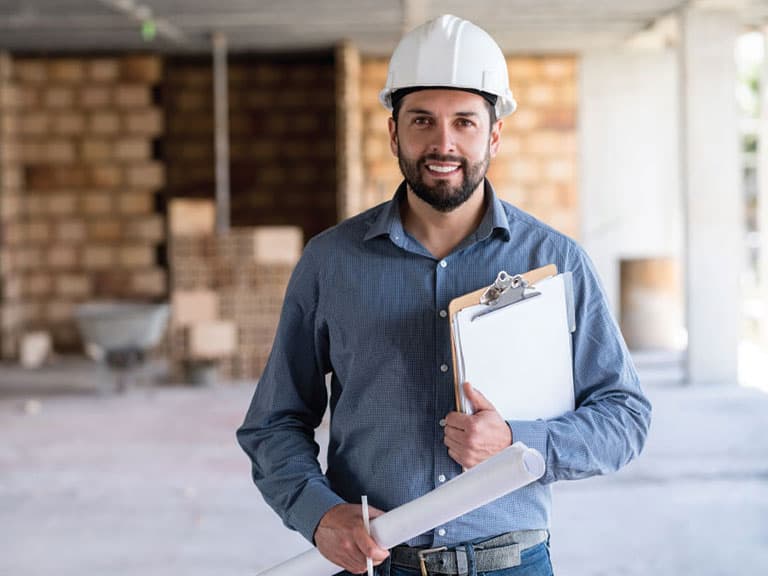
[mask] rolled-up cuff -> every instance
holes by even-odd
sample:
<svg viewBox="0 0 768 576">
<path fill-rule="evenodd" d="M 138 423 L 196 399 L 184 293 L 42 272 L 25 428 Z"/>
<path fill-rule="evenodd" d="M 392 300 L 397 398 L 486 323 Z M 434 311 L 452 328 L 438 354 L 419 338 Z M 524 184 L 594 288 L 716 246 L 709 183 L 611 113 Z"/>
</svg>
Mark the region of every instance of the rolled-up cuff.
<svg viewBox="0 0 768 576">
<path fill-rule="evenodd" d="M 528 447 L 536 450 L 540 452 L 546 462 L 548 462 L 547 451 L 548 436 L 547 423 L 541 420 L 524 421 L 520 420 L 512 420 L 507 422 L 511 430 L 512 434 L 513 442 L 522 442 Z M 544 476 L 540 481 L 546 482 L 549 475 L 548 469 Z"/>
</svg>

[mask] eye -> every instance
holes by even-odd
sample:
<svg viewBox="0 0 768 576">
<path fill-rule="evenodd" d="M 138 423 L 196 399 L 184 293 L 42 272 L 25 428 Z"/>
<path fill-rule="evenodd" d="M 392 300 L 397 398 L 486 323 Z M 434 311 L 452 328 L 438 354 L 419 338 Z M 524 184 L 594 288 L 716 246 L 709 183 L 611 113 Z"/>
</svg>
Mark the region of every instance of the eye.
<svg viewBox="0 0 768 576">
<path fill-rule="evenodd" d="M 415 126 L 426 127 L 432 124 L 432 119 L 426 116 L 415 116 L 412 122 Z"/>
<path fill-rule="evenodd" d="M 467 128 L 475 126 L 475 123 L 471 120 L 467 118 L 459 118 L 457 121 L 457 125 L 464 128 Z"/>
</svg>

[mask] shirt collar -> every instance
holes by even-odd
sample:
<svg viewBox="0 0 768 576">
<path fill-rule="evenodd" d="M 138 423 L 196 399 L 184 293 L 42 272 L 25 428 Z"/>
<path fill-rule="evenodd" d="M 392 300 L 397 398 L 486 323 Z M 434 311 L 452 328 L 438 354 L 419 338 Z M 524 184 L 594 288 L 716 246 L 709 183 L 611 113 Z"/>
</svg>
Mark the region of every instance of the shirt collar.
<svg viewBox="0 0 768 576">
<path fill-rule="evenodd" d="M 403 226 L 400 213 L 400 204 L 406 195 L 406 184 L 404 180 L 398 187 L 392 200 L 386 204 L 373 221 L 368 231 L 364 237 L 364 241 L 387 234 L 395 244 L 401 245 L 406 236 Z M 462 246 L 488 238 L 495 230 L 500 230 L 502 238 L 507 241 L 511 238 L 510 226 L 504 206 L 496 194 L 490 182 L 486 178 L 484 187 L 487 207 L 486 211 L 477 229 L 465 241 Z"/>
</svg>

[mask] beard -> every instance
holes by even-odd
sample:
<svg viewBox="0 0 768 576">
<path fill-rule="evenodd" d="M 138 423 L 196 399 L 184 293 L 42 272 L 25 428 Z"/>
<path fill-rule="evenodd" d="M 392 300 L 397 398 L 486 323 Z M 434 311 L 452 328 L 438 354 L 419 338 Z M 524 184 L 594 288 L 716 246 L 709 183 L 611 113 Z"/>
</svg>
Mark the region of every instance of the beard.
<svg viewBox="0 0 768 576">
<path fill-rule="evenodd" d="M 484 159 L 471 165 L 466 158 L 460 156 L 429 154 L 414 160 L 405 157 L 402 153 L 398 142 L 398 162 L 402 173 L 408 185 L 418 198 L 427 203 L 440 212 L 450 212 L 466 202 L 484 179 L 490 163 L 490 153 L 488 147 Z M 459 185 L 453 186 L 446 180 L 439 179 L 435 185 L 431 186 L 426 184 L 422 176 L 422 171 L 430 161 L 459 163 L 463 179 Z"/>
</svg>

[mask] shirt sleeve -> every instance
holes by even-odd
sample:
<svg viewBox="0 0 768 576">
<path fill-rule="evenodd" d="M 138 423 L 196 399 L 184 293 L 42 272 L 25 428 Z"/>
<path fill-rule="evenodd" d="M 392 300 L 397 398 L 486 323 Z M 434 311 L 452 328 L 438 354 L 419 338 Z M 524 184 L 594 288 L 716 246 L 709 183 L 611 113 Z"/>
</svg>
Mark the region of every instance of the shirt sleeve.
<svg viewBox="0 0 768 576">
<path fill-rule="evenodd" d="M 312 265 L 311 249 L 309 245 L 293 273 L 287 289 L 280 320 L 270 356 L 258 384 L 244 422 L 237 432 L 237 440 L 252 461 L 252 477 L 265 500 L 282 519 L 286 526 L 300 533 L 311 542 L 320 519 L 329 509 L 343 501 L 332 489 L 318 462 L 319 447 L 314 438 L 314 431 L 320 424 L 327 405 L 325 374 L 329 370 L 327 334 L 317 320 L 318 286 L 317 267 Z"/>
<path fill-rule="evenodd" d="M 607 305 L 607 301 L 591 262 L 581 248 L 572 244 L 570 257 L 564 269 L 572 271 L 576 312 L 576 330 L 573 335 L 573 368 L 574 372 L 575 410 L 550 420 L 509 421 L 514 439 L 540 451 L 545 458 L 547 469 L 541 482 L 550 483 L 558 480 L 577 479 L 611 472 L 619 469 L 640 453 L 644 445 L 651 419 L 651 405 L 641 390 L 639 379 L 623 339 Z"/>
</svg>

